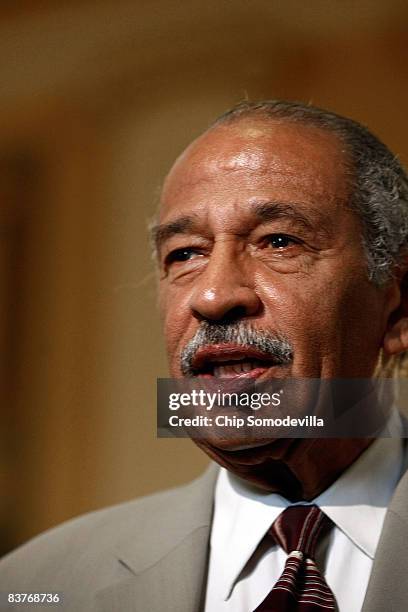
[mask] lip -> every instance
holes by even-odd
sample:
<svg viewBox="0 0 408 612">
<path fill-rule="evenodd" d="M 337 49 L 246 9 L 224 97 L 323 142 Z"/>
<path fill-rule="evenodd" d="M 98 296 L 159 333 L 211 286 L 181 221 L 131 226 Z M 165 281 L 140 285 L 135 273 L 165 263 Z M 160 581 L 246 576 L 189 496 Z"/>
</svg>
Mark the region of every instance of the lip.
<svg viewBox="0 0 408 612">
<path fill-rule="evenodd" d="M 252 380 L 259 379 L 273 368 L 282 368 L 282 364 L 276 362 L 270 355 L 250 346 L 246 346 L 223 343 L 205 346 L 197 350 L 192 363 L 193 369 L 197 372 L 196 377 L 216 380 L 212 373 L 204 372 L 199 372 L 205 367 L 207 363 L 216 362 L 219 364 L 237 361 L 246 360 L 260 361 L 265 364 L 254 368 L 247 372 L 242 372 L 223 380 Z"/>
</svg>

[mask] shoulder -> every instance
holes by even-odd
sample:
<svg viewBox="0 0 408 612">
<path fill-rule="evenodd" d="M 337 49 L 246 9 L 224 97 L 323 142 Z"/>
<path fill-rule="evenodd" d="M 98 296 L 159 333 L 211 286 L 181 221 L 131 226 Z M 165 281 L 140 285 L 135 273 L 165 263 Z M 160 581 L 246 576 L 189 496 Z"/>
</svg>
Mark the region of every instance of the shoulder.
<svg viewBox="0 0 408 612">
<path fill-rule="evenodd" d="M 69 521 L 38 536 L 6 556 L 0 562 L 0 591 L 30 589 L 65 590 L 78 589 L 80 585 L 93 592 L 113 580 L 119 579 L 124 570 L 123 564 L 119 562 L 121 550 L 131 547 L 133 557 L 142 565 L 150 562 L 151 555 L 167 546 L 171 548 L 173 539 L 181 536 L 182 530 L 186 528 L 186 519 L 194 521 L 195 507 L 201 505 L 200 494 L 207 497 L 215 479 L 215 470 L 212 468 L 199 478 L 189 484 L 84 515 Z"/>
</svg>

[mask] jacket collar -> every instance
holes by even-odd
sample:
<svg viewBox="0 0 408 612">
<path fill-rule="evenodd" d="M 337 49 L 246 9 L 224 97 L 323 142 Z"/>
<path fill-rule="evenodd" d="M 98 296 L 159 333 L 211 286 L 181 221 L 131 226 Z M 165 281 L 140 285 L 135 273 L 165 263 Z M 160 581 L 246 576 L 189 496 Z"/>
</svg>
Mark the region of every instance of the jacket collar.
<svg viewBox="0 0 408 612">
<path fill-rule="evenodd" d="M 139 510 L 137 518 L 139 535 L 139 542 L 128 538 L 133 529 L 129 525 L 128 534 L 116 547 L 115 552 L 119 563 L 127 569 L 125 577 L 120 581 L 101 590 L 96 594 L 97 610 L 103 612 L 115 612 L 148 610 L 152 612 L 165 610 L 177 612 L 194 612 L 200 609 L 205 591 L 206 573 L 208 558 L 208 545 L 212 515 L 215 480 L 219 469 L 213 464 L 203 475 L 192 483 L 179 489 L 177 496 L 167 493 L 159 495 L 162 509 L 157 510 L 157 503 L 150 506 L 147 499 L 142 510 L 145 514 L 146 522 L 151 521 L 151 512 L 156 512 L 153 522 L 157 529 L 149 528 L 145 533 L 139 524 L 142 518 Z"/>
<path fill-rule="evenodd" d="M 403 611 L 407 609 L 408 595 L 408 582 L 406 578 L 406 568 L 407 560 L 406 543 L 408 539 L 408 472 L 407 468 L 408 458 L 407 444 L 405 444 L 405 471 L 396 489 L 388 509 L 376 553 L 363 607 L 361 612 L 383 612 L 387 610 Z"/>
</svg>

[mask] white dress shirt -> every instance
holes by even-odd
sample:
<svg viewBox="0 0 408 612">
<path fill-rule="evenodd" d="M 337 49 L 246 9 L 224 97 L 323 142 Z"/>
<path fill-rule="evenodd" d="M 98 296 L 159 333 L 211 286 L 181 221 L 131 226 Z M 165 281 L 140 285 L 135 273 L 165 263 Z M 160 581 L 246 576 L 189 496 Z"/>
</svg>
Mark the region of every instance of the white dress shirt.
<svg viewBox="0 0 408 612">
<path fill-rule="evenodd" d="M 335 596 L 340 612 L 357 612 L 361 610 L 387 507 L 402 471 L 403 446 L 400 438 L 379 438 L 327 489 L 311 502 L 319 506 L 333 521 L 334 525 L 329 537 L 326 553 L 319 567 Z M 280 495 L 265 493 L 221 468 L 215 490 L 215 508 L 210 543 L 209 572 L 207 586 L 205 612 L 251 612 L 263 601 L 282 573 L 287 556 L 281 548 L 269 540 L 258 546 L 274 520 L 290 503 Z"/>
</svg>

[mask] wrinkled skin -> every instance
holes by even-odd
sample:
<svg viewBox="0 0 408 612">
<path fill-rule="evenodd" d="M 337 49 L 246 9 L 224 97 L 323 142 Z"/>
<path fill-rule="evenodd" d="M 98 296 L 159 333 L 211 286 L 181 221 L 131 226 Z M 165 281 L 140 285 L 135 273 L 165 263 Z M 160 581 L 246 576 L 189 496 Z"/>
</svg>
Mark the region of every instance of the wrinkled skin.
<svg viewBox="0 0 408 612">
<path fill-rule="evenodd" d="M 372 377 L 381 347 L 394 354 L 400 350 L 397 313 L 401 300 L 398 278 L 380 289 L 368 281 L 359 219 L 347 206 L 350 196 L 346 154 L 336 136 L 315 128 L 287 122 L 266 121 L 258 118 L 241 120 L 213 128 L 192 143 L 173 166 L 164 184 L 159 222 L 171 231 L 163 232 L 158 251 L 160 270 L 160 300 L 171 375 L 180 378 L 180 353 L 198 329 L 201 321 L 244 320 L 256 328 L 278 333 L 289 339 L 294 349 L 293 363 L 267 368 L 261 374 L 261 380 L 276 377 L 353 378 Z M 242 449 L 231 439 L 222 443 L 209 439 L 195 441 L 214 459 L 238 475 L 270 491 L 277 491 L 292 499 L 311 499 L 329 485 L 370 443 L 368 439 L 318 440 L 273 440 L 268 444 Z M 280 206 L 266 215 L 261 213 L 271 204 Z"/>
</svg>

